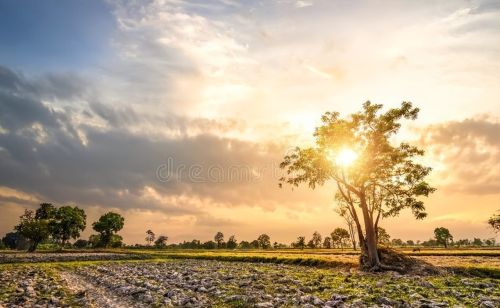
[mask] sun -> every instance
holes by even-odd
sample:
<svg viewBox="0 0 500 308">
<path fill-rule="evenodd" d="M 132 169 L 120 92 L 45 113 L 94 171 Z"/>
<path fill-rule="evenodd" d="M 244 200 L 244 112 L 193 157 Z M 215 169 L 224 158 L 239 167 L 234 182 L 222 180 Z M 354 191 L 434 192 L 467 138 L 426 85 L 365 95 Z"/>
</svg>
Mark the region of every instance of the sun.
<svg viewBox="0 0 500 308">
<path fill-rule="evenodd" d="M 350 149 L 343 149 L 336 155 L 335 162 L 339 165 L 344 166 L 348 166 L 354 162 L 357 159 L 358 155 L 356 152 Z"/>
</svg>

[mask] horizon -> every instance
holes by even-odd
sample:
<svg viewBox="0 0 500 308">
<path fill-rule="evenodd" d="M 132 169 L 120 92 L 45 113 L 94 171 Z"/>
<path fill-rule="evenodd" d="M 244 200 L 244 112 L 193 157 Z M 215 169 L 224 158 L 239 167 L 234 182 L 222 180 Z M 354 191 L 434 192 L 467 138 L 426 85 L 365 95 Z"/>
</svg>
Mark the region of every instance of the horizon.
<svg viewBox="0 0 500 308">
<path fill-rule="evenodd" d="M 119 233 L 127 244 L 144 243 L 146 229 L 169 237 L 169 243 L 196 240 L 209 241 L 218 230 L 227 237 L 234 234 L 238 241 L 255 239 L 264 232 L 274 241 L 288 244 L 301 235 L 309 239 L 316 230 L 324 236 L 346 224 L 335 211 L 334 184 L 311 189 L 305 186 L 278 188 L 281 161 L 296 145 L 307 146 L 314 142 L 313 133 L 325 112 L 338 111 L 343 118 L 359 110 L 365 101 L 384 105 L 383 111 L 408 101 L 421 110 L 416 121 L 405 121 L 394 142 L 410 142 L 426 151 L 423 162 L 433 168 L 428 181 L 438 190 L 424 200 L 428 217 L 417 221 L 407 209 L 396 218 L 383 219 L 381 225 L 394 239 L 427 241 L 438 226 L 448 228 L 455 240 L 478 237 L 500 239 L 486 222 L 500 207 L 500 5 L 494 1 L 434 1 L 430 4 L 392 1 L 370 2 L 272 0 L 239 2 L 229 0 L 191 1 L 139 1 L 133 4 L 93 0 L 59 2 L 51 1 L 0 2 L 0 207 L 0 236 L 13 230 L 25 208 L 35 210 L 39 203 L 50 202 L 57 206 L 73 204 L 87 212 L 87 226 L 82 239 L 93 233 L 91 224 L 109 210 L 125 217 L 125 226 Z M 346 154 L 345 161 L 356 160 L 356 153 Z"/>
</svg>

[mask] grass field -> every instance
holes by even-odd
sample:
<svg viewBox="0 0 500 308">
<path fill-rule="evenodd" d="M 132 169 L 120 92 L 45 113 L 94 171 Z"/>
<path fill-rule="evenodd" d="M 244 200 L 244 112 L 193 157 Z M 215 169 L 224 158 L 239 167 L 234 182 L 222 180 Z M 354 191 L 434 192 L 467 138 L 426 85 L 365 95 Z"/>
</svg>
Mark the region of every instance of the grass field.
<svg viewBox="0 0 500 308">
<path fill-rule="evenodd" d="M 152 258 L 198 259 L 226 261 L 255 262 L 304 265 L 326 267 L 356 267 L 358 263 L 359 252 L 351 250 L 314 249 L 297 250 L 293 249 L 275 250 L 191 250 L 125 249 L 120 251 L 124 253 L 129 252 L 146 255 Z M 409 249 L 402 251 L 408 254 L 440 267 L 456 271 L 461 271 L 471 273 L 477 275 L 483 275 L 500 278 L 500 249 L 429 249 L 416 252 Z"/>
<path fill-rule="evenodd" d="M 500 279 L 494 275 L 499 269 L 498 258 L 491 250 L 486 257 L 481 250 L 470 250 L 468 256 L 456 255 L 435 251 L 436 255 L 425 255 L 418 258 L 434 258 L 437 266 L 451 268 L 457 266 L 477 270 L 447 271 L 443 274 L 424 277 L 393 273 L 369 274 L 356 271 L 357 255 L 353 252 L 334 252 L 319 250 L 248 251 L 202 250 L 119 249 L 102 251 L 66 251 L 62 253 L 44 252 L 34 254 L 18 253 L 0 253 L 0 260 L 13 262 L 0 264 L 0 306 L 11 307 L 17 306 L 114 307 L 169 307 L 173 306 L 252 307 L 295 307 L 299 306 L 318 307 L 386 307 L 391 306 L 440 307 L 453 306 L 478 307 L 497 307 L 500 303 Z M 489 271 L 477 271 L 484 265 Z"/>
</svg>

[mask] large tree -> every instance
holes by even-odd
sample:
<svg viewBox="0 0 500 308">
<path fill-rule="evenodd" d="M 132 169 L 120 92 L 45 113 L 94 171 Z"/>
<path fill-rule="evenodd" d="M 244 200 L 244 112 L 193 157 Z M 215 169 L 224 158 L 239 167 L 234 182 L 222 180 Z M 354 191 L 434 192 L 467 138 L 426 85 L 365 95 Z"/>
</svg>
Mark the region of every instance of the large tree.
<svg viewBox="0 0 500 308">
<path fill-rule="evenodd" d="M 315 129 L 315 145 L 307 148 L 297 148 L 291 153 L 285 156 L 280 166 L 287 171 L 280 184 L 285 183 L 295 186 L 306 182 L 312 189 L 318 186 L 332 183 L 337 190 L 336 199 L 346 206 L 355 223 L 359 242 L 362 250 L 360 262 L 361 268 L 370 270 L 395 269 L 382 263 L 379 256 L 375 231 L 381 218 L 398 215 L 402 209 L 409 208 L 418 220 L 426 217 L 424 202 L 419 198 L 427 196 L 435 190 L 424 179 L 432 169 L 418 163 L 416 159 L 424 154 L 423 150 L 406 143 L 394 144 L 393 138 L 399 130 L 403 119 L 415 120 L 420 110 L 408 102 L 403 102 L 399 108 L 393 108 L 381 113 L 382 105 L 365 102 L 361 111 L 343 119 L 338 112 L 327 112 L 321 118 L 323 124 Z"/>
<path fill-rule="evenodd" d="M 54 239 L 59 241 L 63 248 L 69 239 L 75 239 L 80 237 L 80 232 L 86 228 L 86 215 L 84 210 L 75 206 L 76 207 L 67 206 L 63 206 L 50 213 L 52 219 L 49 223 L 51 233 Z M 40 209 L 42 209 L 43 203 Z M 38 209 L 37 212 L 38 215 Z"/>
<path fill-rule="evenodd" d="M 93 229 L 100 233 L 99 241 L 101 246 L 107 247 L 111 244 L 117 242 L 121 243 L 121 239 L 119 242 L 118 240 L 114 241 L 114 237 L 115 233 L 122 229 L 124 225 L 124 218 L 119 214 L 112 212 L 108 212 L 100 217 L 98 221 L 93 223 Z M 112 246 L 117 246 L 117 244 Z"/>
</svg>

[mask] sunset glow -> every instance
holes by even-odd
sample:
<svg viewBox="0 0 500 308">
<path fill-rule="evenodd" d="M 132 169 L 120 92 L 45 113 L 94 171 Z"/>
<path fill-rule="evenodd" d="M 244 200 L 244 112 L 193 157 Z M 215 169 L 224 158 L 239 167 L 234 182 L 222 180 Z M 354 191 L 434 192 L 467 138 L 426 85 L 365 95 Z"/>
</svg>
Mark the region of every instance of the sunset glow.
<svg viewBox="0 0 500 308">
<path fill-rule="evenodd" d="M 289 243 L 300 234 L 327 233 L 344 222 L 334 211 L 338 204 L 333 197 L 337 186 L 328 183 L 320 187 L 279 188 L 280 162 L 294 147 L 305 148 L 314 146 L 314 134 L 325 112 L 338 112 L 341 119 L 359 111 L 367 99 L 389 110 L 408 100 L 421 110 L 415 120 L 402 119 L 400 133 L 390 140 L 396 144 L 406 142 L 426 152 L 422 159 L 432 170 L 427 179 L 437 190 L 424 201 L 429 216 L 417 221 L 405 210 L 399 218 L 384 217 L 381 223 L 393 237 L 416 240 L 431 239 L 435 226 L 447 226 L 456 237 L 499 238 L 486 226 L 487 216 L 499 209 L 500 191 L 500 7 L 497 0 L 388 1 L 294 0 L 241 1 L 223 0 L 189 1 L 168 0 L 96 1 L 27 1 L 25 6 L 9 0 L 0 3 L 0 235 L 12 230 L 25 209 L 35 209 L 40 202 L 83 207 L 89 216 L 84 238 L 92 233 L 91 223 L 108 210 L 121 213 L 126 221 L 121 234 L 128 245 L 144 240 L 144 228 L 168 235 L 172 242 L 209 239 L 216 230 L 248 240 L 265 231 L 275 240 Z M 327 154 L 329 167 L 340 166 L 351 172 L 366 161 L 361 146 L 344 142 Z"/>
<path fill-rule="evenodd" d="M 337 164 L 346 167 L 350 165 L 357 159 L 358 155 L 357 153 L 350 149 L 342 149 L 338 154 L 335 160 Z"/>
</svg>

